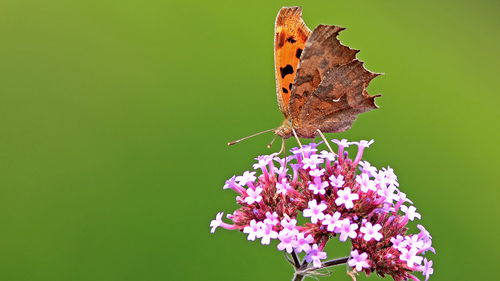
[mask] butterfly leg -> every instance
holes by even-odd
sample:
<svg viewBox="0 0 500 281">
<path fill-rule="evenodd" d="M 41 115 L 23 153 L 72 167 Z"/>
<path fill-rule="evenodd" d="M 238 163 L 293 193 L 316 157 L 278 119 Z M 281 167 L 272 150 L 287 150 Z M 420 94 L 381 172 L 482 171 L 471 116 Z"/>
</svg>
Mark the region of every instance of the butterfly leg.
<svg viewBox="0 0 500 281">
<path fill-rule="evenodd" d="M 285 140 L 286 139 L 282 138 L 282 142 L 280 150 L 277 154 L 279 155 L 283 153 L 287 153 L 285 151 Z"/>
<path fill-rule="evenodd" d="M 321 131 L 322 130 L 317 129 L 317 133 L 318 132 L 320 136 L 323 140 L 330 151 L 332 153 L 335 155 L 337 154 L 335 153 L 334 153 L 330 145 L 324 135 Z"/>
<path fill-rule="evenodd" d="M 299 146 L 301 150 L 302 157 L 305 158 L 305 157 L 302 147 L 303 149 L 300 139 L 299 140 L 298 136 L 294 128 L 292 128 L 292 131 L 296 140 L 297 140 Z"/>
</svg>

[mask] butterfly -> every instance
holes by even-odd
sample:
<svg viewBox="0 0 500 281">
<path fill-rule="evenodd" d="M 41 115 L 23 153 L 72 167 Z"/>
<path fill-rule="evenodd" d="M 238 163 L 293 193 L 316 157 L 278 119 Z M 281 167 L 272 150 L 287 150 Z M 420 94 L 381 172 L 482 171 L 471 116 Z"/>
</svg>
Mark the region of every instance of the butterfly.
<svg viewBox="0 0 500 281">
<path fill-rule="evenodd" d="M 366 89 L 371 80 L 381 74 L 371 72 L 364 68 L 363 62 L 357 59 L 356 55 L 359 51 L 341 44 L 337 37 L 344 28 L 333 25 L 319 25 L 312 32 L 305 24 L 302 18 L 302 9 L 298 7 L 282 7 L 278 13 L 275 24 L 274 47 L 274 54 L 277 98 L 279 107 L 284 116 L 284 121 L 278 128 L 267 130 L 230 143 L 230 145 L 262 133 L 272 131 L 283 139 L 289 138 L 293 135 L 297 138 L 315 138 L 318 134 L 324 138 L 322 132 L 331 133 L 345 131 L 351 127 L 358 114 L 378 108 L 375 103 L 375 98 L 381 95 L 369 95 Z"/>
</svg>

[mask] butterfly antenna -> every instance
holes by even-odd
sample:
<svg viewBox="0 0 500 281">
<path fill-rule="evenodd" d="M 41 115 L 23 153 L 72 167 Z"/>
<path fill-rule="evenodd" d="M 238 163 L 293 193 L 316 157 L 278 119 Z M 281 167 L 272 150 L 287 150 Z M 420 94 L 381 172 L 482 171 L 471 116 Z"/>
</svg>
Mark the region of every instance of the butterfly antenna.
<svg viewBox="0 0 500 281">
<path fill-rule="evenodd" d="M 264 133 L 270 132 L 276 130 L 273 128 L 271 129 L 270 129 L 253 134 L 242 138 L 234 141 L 228 142 L 228 144 L 226 145 L 230 146 L 238 143 L 244 140 L 260 135 Z"/>
<path fill-rule="evenodd" d="M 276 139 L 277 135 L 274 135 L 273 139 L 271 141 L 266 147 L 269 149 L 271 148 L 273 144 Z"/>
<path fill-rule="evenodd" d="M 325 137 L 322 132 L 318 129 L 317 130 L 317 131 L 323 140 L 330 151 L 332 153 L 335 155 L 337 154 L 335 153 L 334 153 L 330 145 Z"/>
</svg>

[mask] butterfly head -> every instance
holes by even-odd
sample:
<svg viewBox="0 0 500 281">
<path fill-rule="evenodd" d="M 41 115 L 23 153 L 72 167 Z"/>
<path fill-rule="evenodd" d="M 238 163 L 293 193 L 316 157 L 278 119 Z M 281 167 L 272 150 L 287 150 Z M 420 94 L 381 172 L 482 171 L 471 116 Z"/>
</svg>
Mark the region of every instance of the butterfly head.
<svg viewBox="0 0 500 281">
<path fill-rule="evenodd" d="M 289 138 L 292 134 L 292 123 L 289 119 L 285 119 L 282 124 L 282 125 L 275 129 L 275 134 L 285 139 Z"/>
</svg>

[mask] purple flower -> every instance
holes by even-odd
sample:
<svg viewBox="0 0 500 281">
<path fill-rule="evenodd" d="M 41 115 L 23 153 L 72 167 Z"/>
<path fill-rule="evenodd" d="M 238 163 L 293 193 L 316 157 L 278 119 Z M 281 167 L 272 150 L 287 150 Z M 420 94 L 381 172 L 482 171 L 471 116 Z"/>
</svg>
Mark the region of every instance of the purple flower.
<svg viewBox="0 0 500 281">
<path fill-rule="evenodd" d="M 211 233 L 214 233 L 217 227 L 218 227 L 223 223 L 222 220 L 223 212 L 220 212 L 216 214 L 216 219 L 212 220 L 210 224 L 211 229 Z"/>
<path fill-rule="evenodd" d="M 235 229 L 239 229 L 239 227 L 238 226 L 225 223 L 222 220 L 223 212 L 219 212 L 216 216 L 216 219 L 212 220 L 210 224 L 211 229 L 211 233 L 214 233 L 217 228 L 220 227 L 231 230 Z"/>
<path fill-rule="evenodd" d="M 360 232 L 363 233 L 364 233 L 363 239 L 366 241 L 370 241 L 372 239 L 376 239 L 374 240 L 379 241 L 381 240 L 383 236 L 379 231 L 380 229 L 381 231 L 382 226 L 379 224 L 372 225 L 369 221 L 365 225 L 360 228 Z"/>
<path fill-rule="evenodd" d="M 307 262 L 312 262 L 314 267 L 318 268 L 321 267 L 322 264 L 321 259 L 325 259 L 327 255 L 325 255 L 327 254 L 319 249 L 317 244 L 314 244 L 308 252 L 305 258 Z"/>
<path fill-rule="evenodd" d="M 330 140 L 334 143 L 336 143 L 338 147 L 338 151 L 337 153 L 339 157 L 343 157 L 343 152 L 345 147 L 346 149 L 351 143 L 349 142 L 345 139 L 340 140 L 334 139 Z"/>
<path fill-rule="evenodd" d="M 309 174 L 314 177 L 320 177 L 325 173 L 325 169 L 315 169 L 310 171 L 309 170 Z"/>
<path fill-rule="evenodd" d="M 358 145 L 358 152 L 354 161 L 354 163 L 359 163 L 359 162 L 361 159 L 365 148 L 369 147 L 374 141 L 375 140 L 365 141 L 367 140 L 362 140 L 358 142 L 356 142 L 354 143 Z"/>
<path fill-rule="evenodd" d="M 335 212 L 333 215 L 327 214 L 324 216 L 324 220 L 322 222 L 323 225 L 327 225 L 327 230 L 333 232 L 340 226 L 340 222 L 339 219 L 341 215 L 339 212 Z"/>
<path fill-rule="evenodd" d="M 343 175 L 338 175 L 336 178 L 335 175 L 331 175 L 329 178 L 330 182 L 333 187 L 337 187 L 338 188 L 343 187 L 345 183 Z"/>
<path fill-rule="evenodd" d="M 256 159 L 258 162 L 252 166 L 254 167 L 252 168 L 257 169 L 266 170 L 266 166 L 271 162 L 273 158 L 268 155 L 262 155 L 260 157 L 259 155 Z"/>
<path fill-rule="evenodd" d="M 267 245 L 269 244 L 271 239 L 275 239 L 278 237 L 278 233 L 277 232 L 273 230 L 273 225 L 269 224 L 263 224 L 262 227 L 261 231 L 261 235 L 262 239 L 261 242 L 263 245 Z"/>
<path fill-rule="evenodd" d="M 395 237 L 390 238 L 390 242 L 393 244 L 392 247 L 399 250 L 402 248 L 406 248 L 408 244 L 402 235 L 398 235 Z"/>
<path fill-rule="evenodd" d="M 432 269 L 433 264 L 432 260 L 427 260 L 425 257 L 423 261 L 424 263 L 424 264 L 422 268 L 422 274 L 426 277 L 425 281 L 426 281 L 430 278 L 428 277 L 433 274 L 433 267 Z"/>
<path fill-rule="evenodd" d="M 375 182 L 369 179 L 369 177 L 367 174 L 363 173 L 363 174 L 356 176 L 356 182 L 360 184 L 360 187 L 361 191 L 365 193 L 369 191 L 370 190 L 376 191 Z"/>
<path fill-rule="evenodd" d="M 257 187 L 255 190 L 251 188 L 248 188 L 247 191 L 246 190 L 248 196 L 246 197 L 245 197 L 244 201 L 249 205 L 254 203 L 255 202 L 259 202 L 262 200 L 262 196 L 259 194 L 261 193 L 263 189 L 261 187 Z"/>
<path fill-rule="evenodd" d="M 317 223 L 319 219 L 321 221 L 324 217 L 323 211 L 327 208 L 326 204 L 322 202 L 318 205 L 316 201 L 317 200 L 312 200 L 308 202 L 308 206 L 309 208 L 304 210 L 303 212 L 303 216 L 306 217 L 310 217 L 312 223 Z"/>
<path fill-rule="evenodd" d="M 256 179 L 256 177 L 254 176 L 256 172 L 253 172 L 245 171 L 243 175 L 242 176 L 238 176 L 234 179 L 238 182 L 239 185 L 243 186 L 248 184 L 249 183 L 253 183 Z"/>
<path fill-rule="evenodd" d="M 402 212 L 403 211 L 405 213 L 409 220 L 413 221 L 416 218 L 421 219 L 421 215 L 420 214 L 416 212 L 416 207 L 412 206 L 408 207 L 406 205 L 402 205 L 400 208 Z"/>
<path fill-rule="evenodd" d="M 323 163 L 324 160 L 318 157 L 320 156 L 317 155 L 312 155 L 311 157 L 303 159 L 302 161 L 303 163 L 303 169 L 316 169 L 319 164 Z"/>
<path fill-rule="evenodd" d="M 387 168 L 386 170 L 384 167 L 385 176 L 388 184 L 393 185 L 397 187 L 399 187 L 399 183 L 398 182 L 397 177 L 394 172 L 392 168 L 388 167 Z"/>
<path fill-rule="evenodd" d="M 223 189 L 227 189 L 230 188 L 234 190 L 235 191 L 240 194 L 244 194 L 244 191 L 245 189 L 237 184 L 235 178 L 237 177 L 233 176 L 228 180 L 226 181 L 224 187 L 223 185 Z"/>
<path fill-rule="evenodd" d="M 296 219 L 284 218 L 283 218 L 280 223 L 283 228 L 287 230 L 294 230 L 296 229 L 296 225 L 297 221 Z"/>
<path fill-rule="evenodd" d="M 340 147 L 346 148 L 350 146 L 352 143 L 353 142 L 348 142 L 347 139 L 338 140 L 336 139 L 332 139 L 331 141 L 336 144 Z"/>
<path fill-rule="evenodd" d="M 406 262 L 408 267 L 412 268 L 416 265 L 420 265 L 422 261 L 423 257 L 417 255 L 417 250 L 413 248 L 409 249 L 403 248 L 399 250 L 401 252 L 400 259 L 401 260 Z"/>
<path fill-rule="evenodd" d="M 280 242 L 277 246 L 277 248 L 281 251 L 285 250 L 289 253 L 291 253 L 292 252 L 295 245 L 296 239 L 296 235 L 298 234 L 298 230 L 293 230 L 283 229 L 278 235 L 278 240 L 279 238 Z"/>
<path fill-rule="evenodd" d="M 368 268 L 370 267 L 367 261 L 368 257 L 368 255 L 367 253 L 363 253 L 359 254 L 357 250 L 353 250 L 355 251 L 351 251 L 351 257 L 348 262 L 348 265 L 352 267 L 355 267 L 356 271 L 360 271 L 364 268 Z"/>
<path fill-rule="evenodd" d="M 278 214 L 276 212 L 270 213 L 272 212 L 266 212 L 265 217 L 266 215 L 266 219 L 264 221 L 265 224 L 269 225 L 274 226 L 280 222 L 278 218 Z"/>
<path fill-rule="evenodd" d="M 320 177 L 316 177 L 313 181 L 314 181 L 313 183 L 309 184 L 309 190 L 313 191 L 314 194 L 320 194 L 324 195 L 326 191 L 325 188 L 329 186 L 328 182 L 323 182 Z"/>
<path fill-rule="evenodd" d="M 291 187 L 286 178 L 282 178 L 281 181 L 277 182 L 276 185 L 276 191 L 279 195 L 280 194 L 286 195 L 287 192 Z"/>
<path fill-rule="evenodd" d="M 362 161 L 358 164 L 362 167 L 360 168 L 362 172 L 368 174 L 370 176 L 374 176 L 377 172 L 377 168 L 373 166 L 367 161 Z"/>
<path fill-rule="evenodd" d="M 251 221 L 249 226 L 245 226 L 243 230 L 244 233 L 248 234 L 248 238 L 246 239 L 253 241 L 256 239 L 254 238 L 258 238 L 262 237 L 262 227 L 265 225 L 261 222 L 257 222 L 255 219 Z"/>
<path fill-rule="evenodd" d="M 351 188 L 348 187 L 337 191 L 338 198 L 334 201 L 337 206 L 342 206 L 340 205 L 344 204 L 346 209 L 350 209 L 354 207 L 353 201 L 359 199 L 359 195 L 357 194 L 352 194 L 351 192 Z"/>
<path fill-rule="evenodd" d="M 340 233 L 339 241 L 345 242 L 348 238 L 352 238 L 352 239 L 357 237 L 357 233 L 356 230 L 358 229 L 358 225 L 353 223 L 351 225 L 351 221 L 347 218 L 346 218 L 339 222 L 340 226 L 336 229 L 335 230 L 336 233 Z"/>
<path fill-rule="evenodd" d="M 335 161 L 336 159 L 336 155 L 334 153 L 327 151 L 321 151 L 320 155 L 318 156 L 324 159 L 327 159 L 329 161 Z"/>
<path fill-rule="evenodd" d="M 308 234 L 310 235 L 305 236 L 305 234 L 301 232 L 296 236 L 295 249 L 295 251 L 298 253 L 303 252 L 301 251 L 308 252 L 311 248 L 310 244 L 314 242 L 312 235 Z"/>
</svg>

